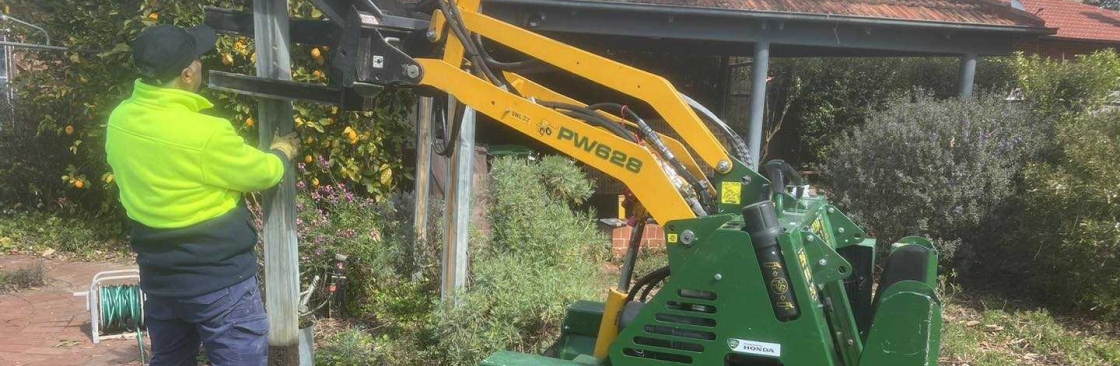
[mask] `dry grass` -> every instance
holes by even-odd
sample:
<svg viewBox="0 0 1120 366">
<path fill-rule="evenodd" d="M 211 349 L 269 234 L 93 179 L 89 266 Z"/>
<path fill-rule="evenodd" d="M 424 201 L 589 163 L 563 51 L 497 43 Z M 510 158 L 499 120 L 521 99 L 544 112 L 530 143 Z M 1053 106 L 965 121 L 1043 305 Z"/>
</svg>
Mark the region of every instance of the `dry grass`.
<svg viewBox="0 0 1120 366">
<path fill-rule="evenodd" d="M 1087 366 L 1120 365 L 1120 325 L 1112 324 L 1070 316 L 1057 316 L 1042 308 L 1035 307 L 1028 303 L 1008 300 L 992 296 L 966 295 L 959 293 L 948 301 L 944 313 L 944 326 L 940 364 L 956 366 L 1059 365 L 1083 365 Z"/>
<path fill-rule="evenodd" d="M 45 263 L 38 261 L 33 264 L 13 271 L 0 272 L 0 293 L 16 292 L 25 289 L 44 286 L 47 280 Z"/>
</svg>

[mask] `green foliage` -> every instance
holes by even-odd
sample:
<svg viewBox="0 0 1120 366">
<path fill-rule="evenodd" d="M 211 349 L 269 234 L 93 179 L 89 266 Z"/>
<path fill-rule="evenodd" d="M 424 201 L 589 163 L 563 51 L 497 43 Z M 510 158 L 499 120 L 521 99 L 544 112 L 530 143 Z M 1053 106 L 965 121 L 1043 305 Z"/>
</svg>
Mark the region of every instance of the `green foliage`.
<svg viewBox="0 0 1120 366">
<path fill-rule="evenodd" d="M 1080 55 L 1074 60 L 1054 60 L 1042 58 L 1037 55 L 1030 56 L 1016 55 L 1013 61 L 1016 71 L 1016 81 L 1025 98 L 1036 112 L 1045 118 L 1056 119 L 1075 118 L 1086 113 L 1097 110 L 1107 101 L 1110 93 L 1120 89 L 1120 54 L 1113 50 L 1105 50 L 1087 55 Z"/>
<path fill-rule="evenodd" d="M 493 226 L 493 240 L 482 255 L 493 256 L 509 252 L 521 252 L 533 255 L 529 261 L 549 264 L 555 264 L 577 255 L 591 240 L 595 240 L 596 227 L 587 223 L 593 221 L 591 214 L 571 215 L 569 205 L 583 203 L 592 193 L 591 184 L 573 162 L 565 158 L 548 155 L 540 164 L 526 165 L 520 160 L 498 159 L 494 164 L 493 173 L 501 178 L 495 178 L 491 190 L 492 204 L 488 216 Z M 556 230 L 560 227 L 569 228 L 576 230 Z"/>
<path fill-rule="evenodd" d="M 998 262 L 1017 276 L 1041 288 L 1050 299 L 1115 318 L 1120 310 L 1120 252 L 1120 110 L 1074 119 L 1059 125 L 1057 136 L 1059 147 L 1058 158 L 1033 164 L 1026 171 L 1025 208 L 1019 235 L 1001 250 L 1010 261 Z"/>
<path fill-rule="evenodd" d="M 351 328 L 343 331 L 326 340 L 323 345 L 316 348 L 315 353 L 315 364 L 327 366 L 348 366 L 371 365 L 376 364 L 375 340 L 373 336 L 359 328 Z"/>
<path fill-rule="evenodd" d="M 590 212 L 573 212 L 570 205 L 582 202 L 590 196 L 590 182 L 571 161 L 557 157 L 546 157 L 539 163 L 509 158 L 497 159 L 493 165 L 493 179 L 489 195 L 491 208 L 488 213 L 493 233 L 492 239 L 483 246 L 472 242 L 473 257 L 469 291 L 460 300 L 462 305 L 454 309 L 440 309 L 433 321 L 431 357 L 440 364 L 474 365 L 493 352 L 503 349 L 540 353 L 555 341 L 566 306 L 579 299 L 595 298 L 600 291 L 594 280 L 600 270 L 597 263 L 606 256 L 607 240 L 596 228 Z"/>
<path fill-rule="evenodd" d="M 782 149 L 772 148 L 768 155 L 807 166 L 816 165 L 824 160 L 837 137 L 862 124 L 871 114 L 888 107 L 892 98 L 916 91 L 940 98 L 957 96 L 960 64 L 957 58 L 862 58 L 815 58 L 777 59 L 771 65 L 771 75 L 774 79 L 769 82 L 767 109 L 772 116 L 768 116 L 768 129 L 772 129 L 775 118 L 785 119 L 783 132 L 776 137 Z M 1012 79 L 1012 67 L 1005 59 L 994 58 L 981 60 L 977 67 L 976 90 L 1006 90 Z M 737 129 L 746 131 L 745 119 Z"/>
<path fill-rule="evenodd" d="M 1015 181 L 1026 161 L 1040 149 L 1047 133 L 1045 125 L 1023 108 L 992 97 L 962 100 L 937 101 L 929 97 L 917 97 L 915 101 L 897 100 L 883 111 L 872 114 L 866 123 L 837 140 L 831 155 L 824 165 L 824 173 L 832 183 L 832 193 L 840 205 L 885 245 L 908 235 L 925 235 L 934 239 L 944 258 L 952 258 L 965 237 L 979 228 L 982 220 L 1015 192 Z"/>
<path fill-rule="evenodd" d="M 66 198 L 64 193 L 70 184 L 58 178 L 68 169 L 68 163 L 71 153 L 64 148 L 71 142 L 65 136 L 53 133 L 39 133 L 37 125 L 23 123 L 5 123 L 0 128 L 0 156 L 4 157 L 0 162 L 0 203 L 7 203 L 5 208 L 24 209 L 53 209 L 58 201 Z M 33 102 L 25 100 L 16 100 L 16 106 L 11 107 L 0 101 L 0 109 L 19 111 L 10 119 L 5 119 L 5 122 L 30 118 L 27 107 L 21 106 Z M 95 186 L 86 191 L 102 190 L 101 186 Z M 80 199 L 79 194 L 71 194 L 69 199 Z M 50 150 L 43 147 L 56 147 Z"/>
<path fill-rule="evenodd" d="M 477 365 L 480 360 L 501 349 L 541 352 L 555 341 L 566 306 L 579 299 L 595 298 L 600 294 L 598 264 L 607 257 L 608 240 L 595 228 L 591 213 L 573 211 L 573 207 L 589 199 L 592 184 L 575 164 L 564 158 L 548 157 L 539 162 L 504 157 L 495 161 L 490 189 L 480 197 L 489 222 L 489 236 L 478 232 L 471 236 L 468 290 L 458 296 L 458 308 L 444 308 L 438 299 L 441 204 L 432 202 L 428 242 L 418 242 L 412 231 L 412 201 L 406 196 L 395 196 L 380 202 L 358 197 L 341 185 L 311 187 L 302 183 L 298 210 L 301 268 L 306 272 L 328 269 L 335 254 L 346 254 L 348 313 L 367 325 L 373 339 L 355 334 L 333 342 L 357 344 L 360 350 L 372 349 L 377 364 L 406 365 Z M 356 359 L 331 351 L 329 361 L 341 365 Z"/>
<path fill-rule="evenodd" d="M 77 51 L 25 53 L 12 85 L 18 100 L 16 136 L 0 135 L 0 141 L 20 141 L 22 145 L 2 148 L 5 156 L 13 156 L 0 164 L 0 203 L 10 206 L 49 207 L 53 200 L 62 196 L 82 206 L 84 214 L 108 214 L 119 210 L 112 175 L 104 157 L 104 130 L 109 114 L 118 103 L 129 96 L 137 74 L 131 65 L 130 43 L 144 28 L 158 24 L 192 26 L 201 23 L 205 5 L 244 10 L 252 3 L 246 0 L 192 0 L 182 1 L 136 0 L 112 1 L 12 0 L 13 15 L 47 27 L 54 42 Z M 309 165 L 300 178 L 314 184 L 346 183 L 361 187 L 364 192 L 377 200 L 386 199 L 402 180 L 411 178 L 399 154 L 411 136 L 404 118 L 412 96 L 406 93 L 383 93 L 376 109 L 366 112 L 342 112 L 328 106 L 296 104 L 294 120 L 306 146 L 299 162 Z M 253 74 L 256 56 L 251 38 L 220 35 L 215 51 L 203 57 L 204 69 Z M 253 98 L 204 89 L 201 93 L 217 105 L 211 113 L 228 119 L 249 142 L 257 141 L 259 124 L 254 119 L 256 104 Z M 327 47 L 292 46 L 293 80 L 324 85 L 326 68 L 331 56 Z M 289 3 L 293 18 L 321 18 L 309 0 L 296 0 Z"/>
<path fill-rule="evenodd" d="M 119 221 L 107 219 L 81 219 L 73 217 L 61 217 L 55 214 L 36 211 L 28 212 L 9 211 L 0 213 L 0 253 L 19 252 L 30 252 L 39 253 L 51 249 L 83 259 L 100 259 L 126 255 L 130 250 L 122 234 L 123 230 Z"/>
</svg>

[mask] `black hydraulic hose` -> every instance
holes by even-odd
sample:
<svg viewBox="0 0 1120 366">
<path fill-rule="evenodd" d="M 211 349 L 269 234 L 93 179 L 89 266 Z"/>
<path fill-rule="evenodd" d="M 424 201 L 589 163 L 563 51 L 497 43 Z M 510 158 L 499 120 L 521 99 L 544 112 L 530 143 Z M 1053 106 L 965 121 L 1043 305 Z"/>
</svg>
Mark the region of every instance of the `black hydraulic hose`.
<svg viewBox="0 0 1120 366">
<path fill-rule="evenodd" d="M 634 123 L 638 125 L 638 129 L 646 140 L 650 142 L 662 157 L 669 162 L 675 171 L 681 176 L 699 193 L 704 205 L 710 208 L 713 208 L 714 199 L 707 187 L 683 165 L 667 147 L 656 132 L 639 116 L 630 109 L 620 104 L 614 103 L 598 103 L 587 107 L 588 109 L 597 110 L 603 110 L 609 108 L 617 108 L 620 113 L 625 113 Z"/>
<path fill-rule="evenodd" d="M 481 37 L 478 34 L 474 35 L 475 42 L 479 44 L 479 53 L 490 67 L 501 70 L 515 71 L 520 69 L 524 69 L 541 65 L 541 61 L 537 59 L 529 59 L 524 61 L 512 62 L 504 62 L 494 59 L 482 45 Z"/>
<path fill-rule="evenodd" d="M 438 2 L 440 9 L 444 14 L 449 26 L 463 45 L 464 50 L 471 62 L 472 66 L 476 73 L 486 78 L 494 84 L 501 84 L 501 82 L 493 72 L 489 68 L 479 53 L 478 48 L 470 34 L 461 21 L 462 17 L 457 8 L 453 3 L 449 5 L 450 0 L 444 1 L 442 0 Z"/>
<path fill-rule="evenodd" d="M 640 297 L 638 298 L 640 302 L 647 302 L 648 296 L 653 289 L 657 287 L 657 285 L 663 282 L 668 276 L 668 273 L 666 275 L 647 285 L 641 293 Z"/>
<path fill-rule="evenodd" d="M 450 136 L 445 136 L 446 140 L 442 148 L 437 145 L 436 153 L 441 156 L 450 158 L 453 154 L 460 134 L 461 124 L 456 122 L 462 119 L 463 108 L 459 108 L 456 112 L 456 116 L 453 116 L 451 123 L 447 122 L 447 115 L 448 103 L 446 98 L 436 98 L 433 102 L 433 115 L 439 115 L 442 121 L 441 125 L 446 126 L 451 125 Z"/>
<path fill-rule="evenodd" d="M 595 111 L 580 106 L 569 104 L 556 102 L 540 101 L 539 104 L 543 106 L 560 110 L 566 115 L 584 120 L 594 125 L 607 129 L 618 136 L 631 141 L 635 140 L 635 135 L 620 125 L 608 120 L 602 115 Z"/>
<path fill-rule="evenodd" d="M 589 114 L 582 111 L 557 108 L 559 112 L 567 116 L 582 120 L 592 125 L 604 128 L 619 137 L 633 142 L 635 138 L 633 134 L 618 126 L 600 117 L 593 114 Z"/>
<path fill-rule="evenodd" d="M 669 266 L 664 266 L 649 273 L 638 279 L 628 292 L 626 299 L 624 303 L 628 303 L 634 299 L 642 288 L 647 286 L 655 284 L 661 280 L 668 277 L 671 273 Z"/>
</svg>

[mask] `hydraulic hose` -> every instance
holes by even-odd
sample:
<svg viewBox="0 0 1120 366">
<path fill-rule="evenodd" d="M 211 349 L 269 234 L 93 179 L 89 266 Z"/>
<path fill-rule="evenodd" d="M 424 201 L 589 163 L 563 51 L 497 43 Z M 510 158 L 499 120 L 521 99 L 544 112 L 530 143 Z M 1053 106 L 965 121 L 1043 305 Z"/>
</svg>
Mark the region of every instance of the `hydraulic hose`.
<svg viewBox="0 0 1120 366">
<path fill-rule="evenodd" d="M 659 134 L 650 127 L 643 119 L 630 109 L 620 104 L 614 103 L 599 103 L 587 107 L 588 109 L 597 110 L 603 110 L 609 108 L 617 108 L 619 113 L 629 117 L 634 123 L 638 125 L 638 129 L 645 140 L 649 142 L 662 157 L 665 160 L 669 162 L 678 175 L 682 176 L 700 195 L 704 207 L 713 208 L 714 199 L 708 186 L 691 173 L 675 156 L 667 147 L 661 139 Z"/>
<path fill-rule="evenodd" d="M 636 281 L 633 287 L 628 291 L 625 303 L 628 303 L 634 299 L 644 287 L 653 286 L 657 283 L 666 278 L 671 274 L 670 268 L 669 266 L 665 266 L 651 272 L 640 278 Z"/>
<path fill-rule="evenodd" d="M 544 101 L 537 102 L 543 106 L 560 110 L 565 114 L 574 118 L 578 118 L 588 122 L 593 125 L 607 129 L 616 135 L 630 141 L 635 141 L 635 135 L 620 125 L 612 122 L 593 110 L 583 107 L 564 103 Z"/>
<path fill-rule="evenodd" d="M 712 123 L 714 123 L 724 131 L 725 135 L 731 143 L 733 149 L 740 160 L 746 162 L 751 161 L 751 155 L 748 146 L 739 135 L 734 132 L 725 122 L 721 120 L 711 111 L 697 101 L 682 93 L 680 95 L 686 102 L 691 107 Z"/>
<path fill-rule="evenodd" d="M 488 66 L 501 70 L 514 71 L 531 67 L 535 67 L 543 64 L 539 59 L 529 59 L 524 61 L 512 62 L 504 62 L 494 59 L 482 45 L 481 37 L 475 33 L 474 38 L 476 43 L 479 44 L 479 52 L 487 64 Z"/>
</svg>

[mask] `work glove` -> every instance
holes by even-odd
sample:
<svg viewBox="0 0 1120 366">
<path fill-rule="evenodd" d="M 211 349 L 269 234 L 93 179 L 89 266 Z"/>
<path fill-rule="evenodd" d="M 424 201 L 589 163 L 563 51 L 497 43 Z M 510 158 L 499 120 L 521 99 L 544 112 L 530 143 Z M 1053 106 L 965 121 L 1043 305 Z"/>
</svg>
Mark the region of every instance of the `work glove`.
<svg viewBox="0 0 1120 366">
<path fill-rule="evenodd" d="M 286 135 L 282 136 L 278 134 L 274 137 L 270 146 L 270 150 L 277 150 L 281 152 L 290 160 L 294 158 L 298 155 L 301 141 L 295 132 L 292 132 Z"/>
</svg>

